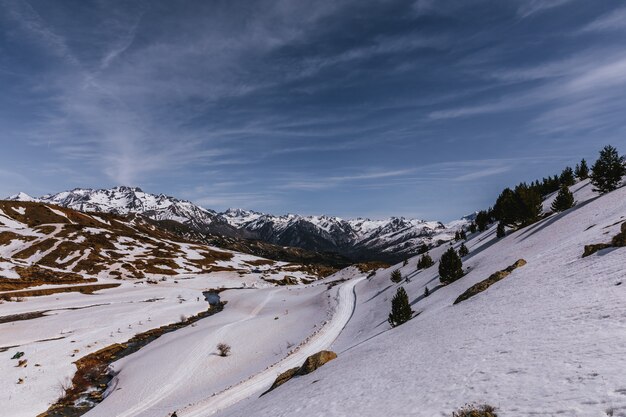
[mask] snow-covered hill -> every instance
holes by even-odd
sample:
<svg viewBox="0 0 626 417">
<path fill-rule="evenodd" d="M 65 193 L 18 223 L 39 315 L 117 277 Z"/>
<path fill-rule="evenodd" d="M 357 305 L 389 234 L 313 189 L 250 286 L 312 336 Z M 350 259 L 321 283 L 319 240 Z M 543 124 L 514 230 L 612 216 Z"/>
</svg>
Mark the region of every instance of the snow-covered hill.
<svg viewBox="0 0 626 417">
<path fill-rule="evenodd" d="M 107 213 L 85 213 L 66 208 L 35 202 L 1 201 L 0 206 L 0 292 L 4 281 L 7 287 L 28 277 L 31 285 L 35 284 L 37 277 L 47 271 L 50 275 L 67 273 L 94 280 L 98 278 L 157 278 L 182 274 L 207 273 L 215 271 L 252 272 L 276 273 L 283 268 L 295 273 L 297 266 L 201 244 L 181 239 L 135 215 L 123 216 Z"/>
<path fill-rule="evenodd" d="M 298 416 L 381 416 L 451 417 L 453 411 L 467 403 L 487 403 L 496 407 L 498 417 L 563 416 L 626 417 L 626 323 L 625 246 L 609 247 L 582 258 L 586 245 L 609 242 L 626 227 L 626 187 L 599 197 L 586 180 L 572 187 L 578 205 L 497 239 L 494 223 L 486 232 L 470 234 L 466 243 L 470 253 L 463 258 L 464 276 L 451 284 L 441 286 L 436 265 L 418 272 L 417 257 L 367 276 L 352 266 L 322 281 L 286 287 L 273 286 L 254 271 L 216 271 L 210 274 L 182 274 L 155 285 L 139 285 L 128 280 L 110 280 L 123 285 L 88 295 L 75 293 L 26 298 L 21 302 L 0 303 L 0 380 L 5 388 L 0 394 L 3 411 L 17 417 L 37 415 L 59 396 L 58 383 L 71 377 L 75 360 L 100 349 L 122 344 L 134 335 L 176 320 L 178 314 L 195 314 L 203 310 L 202 289 L 224 286 L 234 288 L 220 293 L 226 304 L 223 311 L 158 338 L 136 352 L 110 364 L 114 372 L 101 402 L 102 387 L 86 387 L 87 404 L 95 405 L 86 416 L 169 417 L 175 411 L 179 417 Z M 310 374 L 294 378 L 260 398 L 277 374 L 300 364 L 308 353 L 322 349 L 332 349 L 339 357 Z M 401 285 L 407 290 L 414 319 L 393 329 L 387 321 L 393 296 Z M 521 260 L 527 263 L 481 292 L 458 304 L 454 301 L 469 288 Z M 29 203 L 6 203 L 4 226 L 18 230 L 16 222 L 26 222 Z M 232 345 L 232 354 L 224 359 L 213 352 L 220 341 Z M 450 245 L 446 244 L 429 250 L 436 263 Z M 397 284 L 390 281 L 391 272 L 399 268 L 405 280 Z M 29 366 L 19 366 L 15 353 L 23 351 Z M 376 230 L 381 225 L 362 225 L 361 230 Z"/>
<path fill-rule="evenodd" d="M 382 220 L 358 219 L 347 220 L 329 216 L 304 216 L 293 214 L 278 216 L 240 209 L 231 209 L 220 213 L 200 207 L 190 202 L 161 194 L 157 195 L 144 192 L 136 187 L 116 187 L 109 189 L 77 189 L 35 198 L 22 192 L 7 199 L 17 201 L 37 201 L 89 212 L 106 212 L 120 214 L 137 213 L 155 220 L 173 220 L 187 225 L 201 232 L 235 237 L 252 238 L 279 245 L 297 247 L 319 252 L 335 252 L 358 261 L 376 259 L 394 262 L 416 254 L 423 245 L 434 246 L 451 240 L 458 229 L 469 224 L 469 219 L 465 218 L 447 225 L 434 221 L 427 221 L 397 217 Z"/>
<path fill-rule="evenodd" d="M 353 317 L 332 347 L 339 357 L 310 375 L 299 377 L 260 398 L 254 398 L 217 414 L 226 417 L 243 416 L 397 416 L 450 417 L 453 411 L 468 403 L 495 405 L 498 417 L 554 416 L 580 417 L 626 416 L 626 273 L 626 247 L 609 248 L 587 257 L 582 257 L 585 245 L 606 242 L 621 231 L 626 218 L 626 187 L 599 197 L 587 181 L 572 186 L 578 205 L 499 239 L 495 235 L 495 224 L 484 232 L 471 235 L 466 243 L 471 253 L 462 260 L 467 274 L 452 284 L 440 286 L 436 265 L 424 271 L 416 271 L 417 257 L 379 273 L 356 286 L 357 304 Z M 387 322 L 392 297 L 400 286 L 406 288 L 414 315 L 413 320 L 392 329 Z M 520 258 L 528 263 L 474 297 L 455 305 L 456 298 L 474 284 L 515 263 Z M 390 280 L 391 271 L 399 268 L 408 280 L 395 285 Z M 430 251 L 436 261 L 448 245 Z M 431 294 L 424 298 L 425 287 Z"/>
</svg>

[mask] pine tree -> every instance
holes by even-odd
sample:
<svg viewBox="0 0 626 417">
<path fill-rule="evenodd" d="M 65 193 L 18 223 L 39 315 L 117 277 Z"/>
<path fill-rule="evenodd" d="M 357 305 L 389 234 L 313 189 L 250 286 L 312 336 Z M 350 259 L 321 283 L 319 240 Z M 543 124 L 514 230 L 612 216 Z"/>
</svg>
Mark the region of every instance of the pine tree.
<svg viewBox="0 0 626 417">
<path fill-rule="evenodd" d="M 496 234 L 497 238 L 501 238 L 506 236 L 505 226 L 504 223 L 500 222 L 499 221 L 497 228 Z"/>
<path fill-rule="evenodd" d="M 560 212 L 568 209 L 574 206 L 574 198 L 572 194 L 567 186 L 563 185 L 560 189 L 556 197 L 551 206 L 551 209 L 555 212 Z"/>
<path fill-rule="evenodd" d="M 425 287 L 424 292 L 424 297 L 428 297 L 430 294 L 430 292 L 428 288 L 429 287 Z"/>
<path fill-rule="evenodd" d="M 576 177 L 580 180 L 588 179 L 589 175 L 589 169 L 587 165 L 586 160 L 583 158 L 580 163 L 576 165 L 575 172 Z"/>
<path fill-rule="evenodd" d="M 391 311 L 388 318 L 388 321 L 392 327 L 398 326 L 410 320 L 413 312 L 409 303 L 408 295 L 403 287 L 399 287 L 396 293 L 392 299 L 392 304 Z"/>
<path fill-rule="evenodd" d="M 520 220 L 522 227 L 533 223 L 537 221 L 542 211 L 542 199 L 540 193 L 523 183 L 516 187 L 515 191 L 521 203 L 520 210 Z"/>
<path fill-rule="evenodd" d="M 443 284 L 447 284 L 455 281 L 463 276 L 462 261 L 455 250 L 451 247 L 443 254 L 440 260 L 439 266 L 439 270 L 440 280 Z"/>
<path fill-rule="evenodd" d="M 417 266 L 418 270 L 430 268 L 434 263 L 432 259 L 428 253 L 427 253 L 423 255 L 422 255 L 418 261 Z"/>
<path fill-rule="evenodd" d="M 614 190 L 619 186 L 621 179 L 626 173 L 626 168 L 624 158 L 619 156 L 617 149 L 609 145 L 601 149 L 599 158 L 592 167 L 590 176 L 592 184 L 596 187 L 593 191 L 598 191 L 602 193 L 606 193 Z"/>
<path fill-rule="evenodd" d="M 571 186 L 575 184 L 575 180 L 574 173 L 571 167 L 566 167 L 562 172 L 559 177 L 559 179 L 560 185 Z"/>
<path fill-rule="evenodd" d="M 490 221 L 489 215 L 487 211 L 483 210 L 482 210 L 477 213 L 475 220 L 475 222 L 479 231 L 482 232 L 486 230 Z"/>
<path fill-rule="evenodd" d="M 464 243 L 463 242 L 459 248 L 459 255 L 460 257 L 464 257 L 468 255 L 469 254 L 469 250 L 468 249 Z"/>
<path fill-rule="evenodd" d="M 457 241 L 461 240 L 461 236 L 459 231 L 457 230 L 455 233 L 455 235 L 454 240 Z"/>
<path fill-rule="evenodd" d="M 466 240 L 467 240 L 467 234 L 465 230 L 463 228 L 460 232 L 460 235 L 461 239 Z"/>
<path fill-rule="evenodd" d="M 397 270 L 392 271 L 390 278 L 392 282 L 397 283 L 401 282 L 402 280 L 402 275 L 399 269 L 395 269 Z"/>
<path fill-rule="evenodd" d="M 477 231 L 477 227 L 475 223 L 473 222 L 472 222 L 469 227 L 470 234 L 471 233 L 475 233 Z"/>
<path fill-rule="evenodd" d="M 406 258 L 403 262 L 403 266 L 404 266 L 408 265 L 408 261 Z"/>
</svg>

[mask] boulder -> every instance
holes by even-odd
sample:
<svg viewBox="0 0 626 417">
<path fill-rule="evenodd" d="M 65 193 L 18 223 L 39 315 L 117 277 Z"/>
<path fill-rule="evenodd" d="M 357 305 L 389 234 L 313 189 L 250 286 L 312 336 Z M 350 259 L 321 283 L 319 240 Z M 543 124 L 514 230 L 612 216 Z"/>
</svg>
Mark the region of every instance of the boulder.
<svg viewBox="0 0 626 417">
<path fill-rule="evenodd" d="M 302 366 L 289 369 L 278 376 L 270 388 L 261 395 L 264 395 L 295 377 L 309 374 L 333 359 L 337 358 L 337 353 L 330 351 L 320 351 L 308 357 Z"/>
</svg>

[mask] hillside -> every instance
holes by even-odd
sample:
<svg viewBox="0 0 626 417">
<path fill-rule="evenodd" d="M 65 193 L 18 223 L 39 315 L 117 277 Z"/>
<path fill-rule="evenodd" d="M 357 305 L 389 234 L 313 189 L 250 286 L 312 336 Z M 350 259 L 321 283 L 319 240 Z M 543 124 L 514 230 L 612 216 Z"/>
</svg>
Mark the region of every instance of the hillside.
<svg viewBox="0 0 626 417">
<path fill-rule="evenodd" d="M 132 215 L 124 217 L 108 213 L 88 214 L 65 208 L 34 202 L 0 201 L 0 289 L 18 289 L 22 286 L 30 286 L 38 280 L 44 285 L 56 279 L 51 272 L 75 275 L 77 279 L 118 278 L 153 279 L 184 274 L 198 274 L 222 271 L 229 271 L 244 274 L 254 272 L 270 275 L 281 271 L 298 275 L 303 267 L 226 250 L 183 239 L 151 223 L 143 218 Z M 304 273 L 301 278 L 313 279 L 312 275 Z M 28 281 L 24 285 L 19 281 Z"/>
<path fill-rule="evenodd" d="M 352 262 L 373 261 L 395 262 L 416 254 L 424 246 L 435 246 L 452 239 L 456 231 L 470 222 L 465 218 L 444 226 L 441 222 L 393 217 L 383 220 L 357 219 L 347 220 L 330 216 L 304 216 L 292 214 L 278 216 L 240 209 L 230 209 L 221 213 L 200 207 L 190 202 L 161 194 L 150 194 L 136 187 L 121 186 L 108 189 L 76 189 L 34 198 L 22 192 L 8 198 L 8 200 L 30 202 L 34 201 L 66 207 L 85 212 L 100 212 L 120 214 L 139 214 L 155 221 L 176 222 L 203 235 L 226 238 L 226 242 L 237 241 L 239 246 L 259 247 L 246 241 L 259 241 L 280 246 L 294 247 L 320 254 L 335 253 L 336 261 L 331 261 L 332 265 L 347 264 L 339 258 L 347 256 Z"/>
<path fill-rule="evenodd" d="M 497 407 L 497 416 L 626 416 L 626 393 L 623 376 L 626 368 L 626 289 L 624 285 L 624 248 L 608 248 L 588 257 L 582 258 L 585 245 L 610 241 L 626 220 L 626 187 L 598 198 L 588 181 L 572 186 L 578 205 L 500 239 L 495 238 L 495 225 L 482 234 L 470 235 L 467 244 L 471 252 L 463 261 L 468 274 L 448 286 L 440 286 L 436 265 L 421 272 L 415 271 L 416 257 L 405 267 L 398 265 L 376 275 L 357 286 L 357 303 L 353 317 L 332 347 L 339 357 L 313 374 L 298 378 L 270 393 L 219 414 L 224 416 L 361 415 L 450 416 L 454 410 L 467 403 L 487 403 Z M 415 318 L 393 330 L 387 322 L 391 298 L 399 286 L 406 287 Z M 455 305 L 454 300 L 472 285 L 515 263 L 520 258 L 528 263 L 482 293 Z M 398 267 L 411 281 L 395 285 L 389 280 L 390 272 Z M 445 247 L 430 252 L 436 260 Z M 425 286 L 431 290 L 428 298 L 423 296 Z"/>
<path fill-rule="evenodd" d="M 548 214 L 552 194 L 545 199 L 546 218 L 497 239 L 495 223 L 482 233 L 467 234 L 468 255 L 463 258 L 464 277 L 448 285 L 440 284 L 437 262 L 449 244 L 429 250 L 436 265 L 424 270 L 416 270 L 417 258 L 366 275 L 352 266 L 322 280 L 308 283 L 306 276 L 299 274 L 301 285 L 279 286 L 281 264 L 274 264 L 269 272 L 246 270 L 247 255 L 232 255 L 238 266 L 203 274 L 177 274 L 150 286 L 142 280 L 98 278 L 98 283 L 122 283 L 119 287 L 97 290 L 92 295 L 75 293 L 28 297 L 21 302 L 4 302 L 0 319 L 0 375 L 8 388 L 0 398 L 12 416 L 33 416 L 56 404 L 45 416 L 171 417 L 235 416 L 368 416 L 393 415 L 450 417 L 453 411 L 467 403 L 494 405 L 498 417 L 549 415 L 578 416 L 626 416 L 626 399 L 623 372 L 626 367 L 626 292 L 623 281 L 626 210 L 626 187 L 599 197 L 586 180 L 571 187 L 578 205 L 561 213 Z M 88 215 L 35 203 L 9 203 L 2 206 L 2 222 L 15 233 L 28 224 L 29 210 L 39 210 L 37 217 L 66 214 L 68 222 L 54 216 L 44 222 L 69 226 L 81 216 L 90 221 L 108 221 L 114 234 L 118 216 Z M 104 369 L 96 381 L 107 389 L 70 383 L 77 358 L 91 364 L 91 355 L 126 346 L 133 336 L 142 338 L 173 322 L 175 328 L 121 357 L 107 358 Z M 308 355 L 329 348 L 339 356 L 310 375 L 298 376 L 259 398 L 278 375 L 302 364 Z M 414 318 L 394 329 L 387 321 L 392 298 L 400 286 L 406 288 Z M 205 291 L 217 288 L 224 306 L 206 311 Z M 138 236 L 150 236 L 151 223 L 135 219 L 132 228 Z M 60 383 L 65 393 L 80 390 L 71 403 L 58 403 Z M 214 346 L 223 342 L 233 347 L 230 356 L 219 357 Z M 22 351 L 30 366 L 22 367 L 11 357 Z M 170 244 L 184 252 L 191 243 L 172 239 Z M 390 280 L 391 273 L 398 268 L 405 279 L 397 284 Z M 587 245 L 598 245 L 599 251 L 583 258 Z M 40 229 L 27 227 L 25 236 Z M 5 215 L 9 210 L 26 217 Z"/>
</svg>

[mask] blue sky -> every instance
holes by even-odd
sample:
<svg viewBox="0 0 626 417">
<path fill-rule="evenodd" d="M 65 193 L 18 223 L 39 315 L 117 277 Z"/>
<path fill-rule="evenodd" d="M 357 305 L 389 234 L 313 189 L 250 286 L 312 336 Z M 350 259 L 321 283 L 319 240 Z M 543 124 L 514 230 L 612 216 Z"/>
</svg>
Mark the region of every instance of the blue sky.
<svg viewBox="0 0 626 417">
<path fill-rule="evenodd" d="M 188 199 L 210 208 L 242 207 L 278 214 L 289 212 L 375 218 L 399 215 L 447 221 L 490 205 L 503 187 L 559 172 L 584 157 L 592 161 L 602 145 L 610 143 L 626 153 L 626 4 L 615 1 L 555 0 L 468 1 L 464 0 L 371 1 L 367 0 L 175 1 L 0 0 L 0 196 L 22 191 L 36 195 L 77 187 L 141 186 L 144 190 Z"/>
</svg>

